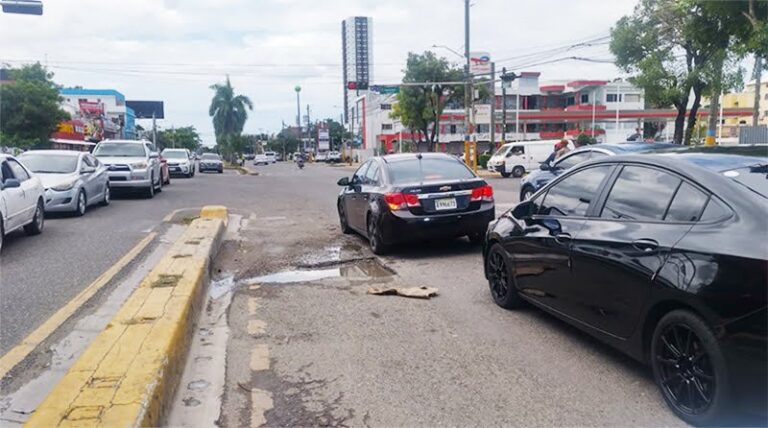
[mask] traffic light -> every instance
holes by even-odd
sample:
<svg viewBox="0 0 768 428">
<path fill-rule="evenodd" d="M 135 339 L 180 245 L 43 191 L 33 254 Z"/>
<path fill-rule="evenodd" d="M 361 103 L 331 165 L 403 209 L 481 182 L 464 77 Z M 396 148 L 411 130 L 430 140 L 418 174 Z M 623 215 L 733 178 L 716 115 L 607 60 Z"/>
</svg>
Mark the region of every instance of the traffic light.
<svg viewBox="0 0 768 428">
<path fill-rule="evenodd" d="M 43 3 L 39 0 L 2 0 L 0 2 L 3 12 L 8 13 L 18 14 L 39 15 L 43 15 Z"/>
</svg>

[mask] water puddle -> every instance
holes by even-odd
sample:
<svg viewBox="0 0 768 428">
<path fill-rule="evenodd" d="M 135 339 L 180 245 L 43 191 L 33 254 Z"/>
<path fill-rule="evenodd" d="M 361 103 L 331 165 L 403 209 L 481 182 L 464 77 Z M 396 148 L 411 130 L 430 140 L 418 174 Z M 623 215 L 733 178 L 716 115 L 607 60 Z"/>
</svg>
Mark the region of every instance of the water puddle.
<svg viewBox="0 0 768 428">
<path fill-rule="evenodd" d="M 210 297 L 215 300 L 228 293 L 234 288 L 236 284 L 234 280 L 234 275 L 229 275 L 224 277 L 210 282 L 209 293 Z"/>
<path fill-rule="evenodd" d="M 191 390 L 197 390 L 207 388 L 210 384 L 210 383 L 204 380 L 195 380 L 197 381 L 193 381 L 188 384 L 187 388 Z"/>
<path fill-rule="evenodd" d="M 341 278 L 358 279 L 379 278 L 391 276 L 395 273 L 374 259 L 366 259 L 361 261 L 337 266 L 331 268 L 307 270 L 290 270 L 257 277 L 246 280 L 247 284 L 256 284 L 271 283 L 280 284 L 306 282 L 310 282 L 330 278 Z"/>
</svg>

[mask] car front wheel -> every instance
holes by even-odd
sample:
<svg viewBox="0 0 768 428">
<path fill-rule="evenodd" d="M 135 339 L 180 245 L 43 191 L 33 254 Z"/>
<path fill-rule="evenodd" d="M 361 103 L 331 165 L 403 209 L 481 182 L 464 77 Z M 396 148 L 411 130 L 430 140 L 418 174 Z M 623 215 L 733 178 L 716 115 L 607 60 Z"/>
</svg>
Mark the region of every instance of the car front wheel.
<svg viewBox="0 0 768 428">
<path fill-rule="evenodd" d="M 651 363 L 655 381 L 668 405 L 675 414 L 689 424 L 696 426 L 718 425 L 723 423 L 731 403 L 728 374 L 725 360 L 715 335 L 702 318 L 687 310 L 674 310 L 663 317 L 656 326 L 651 343 Z"/>
<path fill-rule="evenodd" d="M 521 201 L 525 201 L 531 199 L 531 198 L 535 192 L 534 193 L 534 189 L 529 186 L 527 186 L 523 189 L 521 197 Z"/>
<path fill-rule="evenodd" d="M 338 211 L 341 231 L 345 234 L 351 234 L 352 230 L 349 226 L 345 208 L 344 207 L 343 203 L 338 203 Z"/>
<path fill-rule="evenodd" d="M 39 200 L 37 204 L 35 213 L 32 222 L 24 227 L 24 230 L 27 235 L 36 235 L 41 233 L 43 229 L 44 225 L 44 205 L 42 200 Z"/>
<path fill-rule="evenodd" d="M 77 197 L 76 206 L 74 213 L 74 215 L 79 217 L 84 215 L 87 209 L 86 204 L 87 205 L 85 192 L 83 190 L 79 190 Z"/>
<path fill-rule="evenodd" d="M 501 245 L 497 243 L 491 247 L 486 258 L 486 272 L 488 279 L 491 295 L 495 303 L 499 306 L 508 309 L 513 309 L 523 306 L 524 301 L 519 295 L 514 284 L 510 263 Z"/>
</svg>

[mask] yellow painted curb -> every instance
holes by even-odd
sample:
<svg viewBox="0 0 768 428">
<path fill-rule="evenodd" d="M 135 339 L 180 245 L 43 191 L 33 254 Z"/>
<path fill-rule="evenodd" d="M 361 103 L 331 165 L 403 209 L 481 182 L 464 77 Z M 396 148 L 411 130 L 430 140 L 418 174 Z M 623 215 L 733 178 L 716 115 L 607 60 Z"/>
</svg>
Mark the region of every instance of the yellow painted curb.
<svg viewBox="0 0 768 428">
<path fill-rule="evenodd" d="M 225 226 L 227 211 L 225 207 L 203 207 L 200 218 L 195 220 L 132 294 L 107 326 L 89 346 L 26 423 L 27 427 L 100 426 L 117 427 L 158 426 L 162 425 L 182 373 L 194 324 L 203 301 L 203 292 L 211 261 L 218 249 Z"/>
</svg>

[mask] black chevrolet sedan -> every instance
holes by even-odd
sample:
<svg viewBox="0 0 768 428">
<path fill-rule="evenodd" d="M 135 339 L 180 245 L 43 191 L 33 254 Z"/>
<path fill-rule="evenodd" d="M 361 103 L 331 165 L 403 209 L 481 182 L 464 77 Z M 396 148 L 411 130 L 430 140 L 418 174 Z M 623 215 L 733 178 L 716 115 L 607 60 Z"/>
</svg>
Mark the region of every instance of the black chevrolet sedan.
<svg viewBox="0 0 768 428">
<path fill-rule="evenodd" d="M 507 309 L 530 303 L 652 366 L 654 378 L 669 407 L 681 418 L 692 425 L 729 424 L 729 417 L 756 413 L 765 418 L 766 407 L 768 300 L 768 151 L 761 156 L 733 155 L 722 149 L 717 153 L 654 154 L 605 157 L 576 166 L 489 225 L 483 251 L 485 270 L 494 302 Z"/>
<path fill-rule="evenodd" d="M 341 228 L 344 233 L 356 231 L 369 239 L 371 250 L 376 254 L 383 254 L 392 244 L 435 238 L 466 236 L 473 242 L 482 243 L 489 223 L 495 218 L 495 212 L 492 188 L 455 157 L 438 153 L 390 155 L 369 159 L 350 178 L 344 177 L 337 182 L 342 188 L 338 197 L 337 206 Z"/>
</svg>

